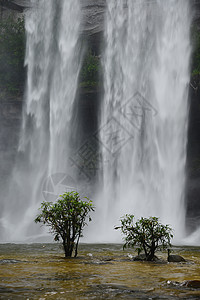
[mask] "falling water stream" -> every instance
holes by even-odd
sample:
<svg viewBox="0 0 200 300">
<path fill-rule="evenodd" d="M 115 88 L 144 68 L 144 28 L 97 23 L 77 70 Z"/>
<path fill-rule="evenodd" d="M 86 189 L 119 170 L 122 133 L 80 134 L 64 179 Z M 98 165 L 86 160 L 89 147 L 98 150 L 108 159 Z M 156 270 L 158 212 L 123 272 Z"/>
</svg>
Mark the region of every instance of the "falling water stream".
<svg viewBox="0 0 200 300">
<path fill-rule="evenodd" d="M 77 0 L 63 0 L 59 1 L 51 0 L 31 0 L 32 9 L 26 14 L 26 23 L 27 43 L 25 63 L 27 67 L 27 86 L 25 100 L 26 100 L 23 115 L 23 121 L 19 146 L 19 153 L 10 183 L 11 196 L 6 201 L 2 222 L 3 226 L 6 230 L 6 236 L 11 240 L 23 240 L 27 235 L 34 234 L 34 229 L 33 220 L 41 201 L 45 200 L 42 196 L 42 185 L 47 176 L 59 172 L 66 173 L 70 149 L 70 138 L 72 130 L 70 124 L 73 113 L 73 108 L 77 87 L 80 65 L 80 56 L 79 37 L 81 18 L 80 2 Z"/>
<path fill-rule="evenodd" d="M 188 115 L 188 90 L 190 75 L 190 25 L 191 21 L 190 0 L 171 0 L 165 1 L 159 0 L 149 1 L 145 0 L 127 1 L 120 0 L 116 1 L 107 1 L 107 11 L 105 25 L 105 52 L 103 60 L 104 74 L 104 86 L 105 94 L 102 106 L 99 135 L 103 160 L 103 187 L 99 192 L 101 216 L 104 226 L 100 235 L 109 241 L 114 241 L 113 227 L 124 213 L 133 213 L 136 217 L 147 216 L 159 216 L 162 221 L 171 225 L 175 230 L 176 239 L 179 243 L 185 232 L 185 211 L 184 198 L 186 151 Z"/>
<path fill-rule="evenodd" d="M 98 136 L 103 167 L 99 174 L 99 186 L 94 197 L 96 209 L 95 216 L 97 227 L 93 226 L 88 232 L 88 239 L 95 241 L 121 241 L 121 237 L 113 235 L 113 227 L 124 213 L 133 213 L 136 217 L 145 216 L 159 216 L 164 223 L 170 224 L 175 230 L 176 241 L 180 242 L 185 233 L 185 209 L 184 200 L 186 151 L 188 116 L 188 89 L 190 73 L 190 36 L 191 14 L 189 0 L 108 0 L 105 16 L 104 51 L 102 57 L 104 76 L 104 96 L 102 100 Z M 26 16 L 27 45 L 25 63 L 27 67 L 27 84 L 20 141 L 18 154 L 9 185 L 9 192 L 3 204 L 1 215 L 1 224 L 4 234 L 1 240 L 21 241 L 38 234 L 38 227 L 34 226 L 33 221 L 41 201 L 44 181 L 48 176 L 58 173 L 66 174 L 69 168 L 68 161 L 71 151 L 71 141 L 77 138 L 76 131 L 72 124 L 82 53 L 80 46 L 81 5 L 79 0 L 31 0 L 31 9 Z"/>
</svg>

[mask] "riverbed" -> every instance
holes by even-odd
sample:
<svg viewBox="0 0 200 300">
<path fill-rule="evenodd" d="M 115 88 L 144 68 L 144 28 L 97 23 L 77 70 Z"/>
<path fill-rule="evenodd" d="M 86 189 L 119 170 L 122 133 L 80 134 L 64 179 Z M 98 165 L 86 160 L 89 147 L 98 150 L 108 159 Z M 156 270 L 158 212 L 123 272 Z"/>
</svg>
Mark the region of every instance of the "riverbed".
<svg viewBox="0 0 200 300">
<path fill-rule="evenodd" d="M 65 259 L 61 245 L 56 244 L 0 244 L 0 299 L 67 299 L 134 299 L 200 299 L 200 289 L 196 288 L 189 288 L 184 285 L 184 281 L 191 280 L 200 280 L 200 247 L 173 247 L 173 254 L 178 254 L 183 256 L 188 261 L 184 263 L 167 263 L 167 252 L 158 253 L 159 262 L 135 262 L 132 257 L 137 254 L 131 249 L 123 251 L 121 244 L 80 244 L 78 258 Z"/>
</svg>

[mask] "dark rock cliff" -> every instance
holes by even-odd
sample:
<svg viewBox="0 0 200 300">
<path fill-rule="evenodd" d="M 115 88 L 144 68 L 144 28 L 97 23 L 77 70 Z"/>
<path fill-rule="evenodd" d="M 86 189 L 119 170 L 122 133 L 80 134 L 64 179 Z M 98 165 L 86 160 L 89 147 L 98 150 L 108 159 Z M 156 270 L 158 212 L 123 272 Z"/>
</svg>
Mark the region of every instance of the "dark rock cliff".
<svg viewBox="0 0 200 300">
<path fill-rule="evenodd" d="M 188 135 L 187 158 L 187 173 L 186 196 L 186 211 L 188 230 L 189 232 L 195 229 L 200 226 L 200 86 L 195 90 L 190 86 L 189 107 L 189 112 Z M 200 32 L 200 0 L 193 0 L 193 7 L 194 13 L 193 22 L 197 27 Z"/>
</svg>

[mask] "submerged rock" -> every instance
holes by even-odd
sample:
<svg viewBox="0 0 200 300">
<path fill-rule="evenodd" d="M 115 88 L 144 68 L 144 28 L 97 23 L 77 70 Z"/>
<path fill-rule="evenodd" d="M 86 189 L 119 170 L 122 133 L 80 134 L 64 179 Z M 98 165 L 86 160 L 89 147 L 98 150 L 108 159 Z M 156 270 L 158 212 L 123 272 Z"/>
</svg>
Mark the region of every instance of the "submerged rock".
<svg viewBox="0 0 200 300">
<path fill-rule="evenodd" d="M 200 280 L 187 280 L 189 281 L 185 281 L 180 285 L 183 286 L 190 288 L 200 289 Z"/>
<path fill-rule="evenodd" d="M 133 261 L 146 261 L 146 255 L 144 254 L 139 254 L 141 255 L 137 255 L 137 256 L 133 258 Z"/>
<path fill-rule="evenodd" d="M 200 289 L 200 280 L 187 280 L 183 282 L 182 283 L 174 281 L 168 281 L 167 284 L 172 286 L 188 288 L 196 289 Z"/>
<path fill-rule="evenodd" d="M 135 257 L 134 257 L 133 261 L 147 261 L 146 255 L 145 254 L 141 254 L 137 256 Z M 159 261 L 159 258 L 155 256 L 154 257 L 151 261 Z"/>
</svg>

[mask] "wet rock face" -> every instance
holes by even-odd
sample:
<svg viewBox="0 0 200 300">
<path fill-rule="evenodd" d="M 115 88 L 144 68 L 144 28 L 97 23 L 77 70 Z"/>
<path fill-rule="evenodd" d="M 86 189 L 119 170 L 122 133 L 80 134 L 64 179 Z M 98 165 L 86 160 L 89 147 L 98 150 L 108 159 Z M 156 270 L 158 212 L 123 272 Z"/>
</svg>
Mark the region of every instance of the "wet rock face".
<svg viewBox="0 0 200 300">
<path fill-rule="evenodd" d="M 104 16 L 106 4 L 106 0 L 83 0 L 81 1 L 83 17 L 82 30 L 82 34 L 83 38 L 88 44 L 92 51 L 96 55 L 100 55 L 102 46 L 101 48 L 103 34 L 104 22 Z"/>
<path fill-rule="evenodd" d="M 84 27 L 84 31 L 90 34 L 95 34 L 100 32 L 103 31 L 103 27 L 104 15 L 106 4 L 106 0 L 81 0 L 81 3 L 83 11 Z M 21 12 L 22 11 L 27 8 L 30 7 L 30 0 L 0 0 L 0 6 L 13 10 L 17 10 Z M 193 1 L 193 6 L 195 11 L 194 18 L 194 22 L 197 22 L 200 26 L 200 0 L 191 0 L 192 3 Z"/>
<path fill-rule="evenodd" d="M 88 34 L 90 35 L 99 33 L 103 31 L 104 15 L 106 4 L 106 0 L 80 0 L 81 6 L 82 6 L 83 18 L 83 28 L 84 34 Z M 12 10 L 14 11 L 23 12 L 25 8 L 26 9 L 31 7 L 31 3 L 30 0 L 0 0 L 0 6 L 4 9 Z"/>
<path fill-rule="evenodd" d="M 11 10 L 21 13 L 23 12 L 25 8 L 29 7 L 30 3 L 30 1 L 28 0 L 0 0 L 0 6 L 4 9 Z"/>
<path fill-rule="evenodd" d="M 194 6 L 195 12 L 194 17 L 194 21 L 199 27 L 200 29 L 200 0 L 194 0 Z"/>
<path fill-rule="evenodd" d="M 80 0 L 82 8 L 83 16 L 82 32 L 83 36 L 87 41 L 89 43 L 92 50 L 95 54 L 99 55 L 100 51 L 103 32 L 104 24 L 104 17 L 106 6 L 106 0 Z M 24 9 L 31 7 L 30 0 L 0 0 L 0 5 L 3 9 L 7 9 L 15 11 L 20 13 L 24 11 Z M 193 8 L 195 12 L 194 17 L 194 21 L 200 29 L 200 0 L 190 0 L 193 1 Z"/>
<path fill-rule="evenodd" d="M 83 19 L 84 31 L 90 35 L 98 33 L 102 31 L 103 31 L 104 15 L 106 5 L 106 1 L 104 0 L 82 0 L 81 5 L 82 3 Z"/>
<path fill-rule="evenodd" d="M 29 7 L 30 3 L 30 0 L 12 0 L 14 1 L 9 1 L 15 3 L 17 5 L 21 6 L 22 8 Z"/>
<path fill-rule="evenodd" d="M 187 174 L 186 195 L 187 227 L 190 233 L 191 232 L 197 229 L 200 225 L 200 203 L 199 199 L 200 193 L 200 100 L 200 90 L 195 91 L 191 88 L 190 90 L 189 103 L 190 108 L 189 113 L 188 135 L 187 158 Z M 193 0 L 193 8 L 194 12 L 193 21 L 196 26 L 200 31 L 200 0 Z"/>
<path fill-rule="evenodd" d="M 200 100 L 199 102 L 200 96 L 200 91 L 197 92 L 191 91 L 189 98 L 190 111 L 189 112 L 188 134 L 187 157 L 187 173 L 186 194 L 186 198 L 187 220 L 187 226 L 190 232 L 196 229 L 200 226 L 200 203 L 199 199 L 200 193 Z"/>
</svg>

